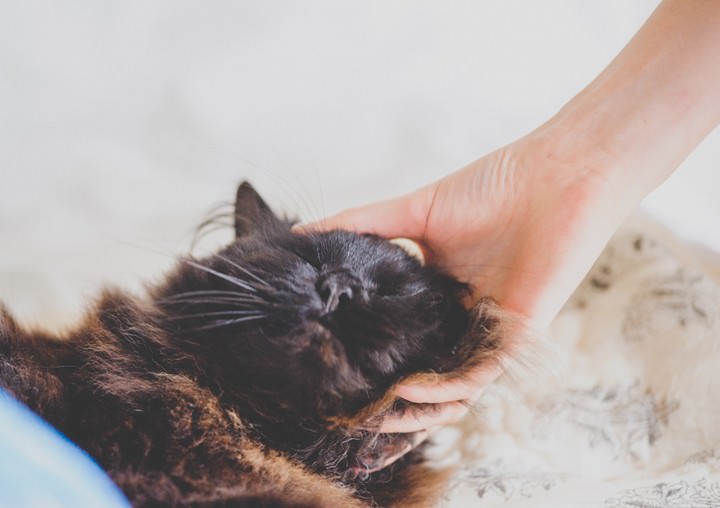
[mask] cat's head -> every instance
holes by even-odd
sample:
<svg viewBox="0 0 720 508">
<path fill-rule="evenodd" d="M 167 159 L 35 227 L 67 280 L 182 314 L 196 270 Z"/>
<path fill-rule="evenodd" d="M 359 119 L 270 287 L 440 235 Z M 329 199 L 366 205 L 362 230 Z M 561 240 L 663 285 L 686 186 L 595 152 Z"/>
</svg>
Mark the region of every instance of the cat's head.
<svg viewBox="0 0 720 508">
<path fill-rule="evenodd" d="M 171 333 L 192 349 L 211 388 L 245 414 L 256 414 L 267 429 L 280 425 L 287 434 L 286 422 L 296 422 L 298 429 L 360 424 L 375 413 L 390 410 L 391 398 L 387 391 L 399 380 L 421 372 L 443 373 L 467 367 L 484 355 L 489 356 L 498 347 L 497 340 L 488 334 L 492 318 L 474 315 L 460 303 L 468 287 L 432 267 L 426 266 L 398 246 L 377 236 L 340 231 L 297 233 L 291 231 L 292 222 L 278 218 L 247 182 L 238 187 L 234 216 L 236 237 L 232 244 L 205 259 L 186 259 L 159 292 L 156 299 Z"/>
</svg>

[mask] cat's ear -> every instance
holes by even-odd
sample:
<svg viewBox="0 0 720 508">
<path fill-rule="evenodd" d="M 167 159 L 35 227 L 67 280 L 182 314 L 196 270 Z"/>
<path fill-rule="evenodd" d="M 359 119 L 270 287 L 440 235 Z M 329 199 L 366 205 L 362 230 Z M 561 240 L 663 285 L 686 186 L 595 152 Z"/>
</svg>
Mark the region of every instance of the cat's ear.
<svg viewBox="0 0 720 508">
<path fill-rule="evenodd" d="M 278 220 L 269 207 L 250 184 L 246 180 L 239 185 L 237 190 L 235 203 L 234 222 L 235 231 L 238 238 L 247 234 L 264 224 Z"/>
</svg>

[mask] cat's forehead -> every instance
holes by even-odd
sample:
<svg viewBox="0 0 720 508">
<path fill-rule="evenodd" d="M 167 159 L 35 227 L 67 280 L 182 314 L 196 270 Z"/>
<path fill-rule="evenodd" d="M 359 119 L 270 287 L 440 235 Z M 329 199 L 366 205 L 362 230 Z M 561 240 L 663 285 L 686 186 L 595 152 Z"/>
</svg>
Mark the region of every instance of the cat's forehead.
<svg viewBox="0 0 720 508">
<path fill-rule="evenodd" d="M 312 264 L 331 264 L 360 267 L 371 267 L 379 265 L 390 268 L 396 264 L 398 269 L 409 269 L 420 264 L 402 248 L 388 241 L 374 235 L 360 234 L 339 230 L 304 234 L 289 232 L 280 232 L 274 235 L 265 235 L 245 240 L 239 240 L 240 248 L 246 252 L 261 256 L 296 258 Z"/>
</svg>

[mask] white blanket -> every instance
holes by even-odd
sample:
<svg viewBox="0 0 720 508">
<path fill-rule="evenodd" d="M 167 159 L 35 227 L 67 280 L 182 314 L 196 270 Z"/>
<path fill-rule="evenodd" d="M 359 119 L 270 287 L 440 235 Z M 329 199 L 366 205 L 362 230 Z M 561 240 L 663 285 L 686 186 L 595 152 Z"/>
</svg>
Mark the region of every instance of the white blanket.
<svg viewBox="0 0 720 508">
<path fill-rule="evenodd" d="M 460 467 L 445 505 L 452 507 L 602 507 L 607 508 L 720 507 L 720 287 L 716 276 L 720 258 L 700 254 L 654 224 L 638 219 L 617 234 L 552 327 L 549 339 L 554 351 L 544 357 L 549 364 L 525 377 L 526 382 L 498 383 L 483 396 L 480 409 L 455 428 L 442 430 L 432 451 L 441 463 L 454 463 Z"/>
</svg>

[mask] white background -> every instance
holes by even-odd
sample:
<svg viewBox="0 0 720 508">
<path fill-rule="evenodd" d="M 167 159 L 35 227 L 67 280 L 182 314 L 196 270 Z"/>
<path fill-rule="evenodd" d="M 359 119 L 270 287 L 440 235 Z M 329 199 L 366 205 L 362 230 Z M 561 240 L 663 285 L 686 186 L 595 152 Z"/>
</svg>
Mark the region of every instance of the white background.
<svg viewBox="0 0 720 508">
<path fill-rule="evenodd" d="M 137 290 L 141 280 L 159 276 L 175 254 L 187 252 L 192 233 L 214 204 L 232 199 L 236 183 L 247 177 L 275 208 L 310 220 L 349 206 L 405 192 L 437 178 L 522 135 L 546 120 L 596 75 L 626 43 L 654 8 L 656 1 L 606 0 L 602 2 L 552 1 L 285 1 L 140 1 L 4 2 L 0 21 L 0 297 L 23 319 L 41 324 L 72 321 L 101 284 L 110 283 Z M 720 249 L 718 186 L 720 179 L 720 132 L 713 132 L 668 182 L 643 204 L 684 236 Z"/>
</svg>

